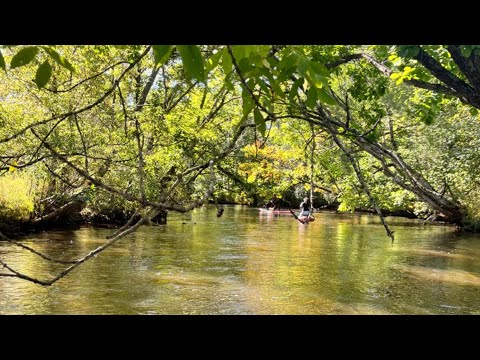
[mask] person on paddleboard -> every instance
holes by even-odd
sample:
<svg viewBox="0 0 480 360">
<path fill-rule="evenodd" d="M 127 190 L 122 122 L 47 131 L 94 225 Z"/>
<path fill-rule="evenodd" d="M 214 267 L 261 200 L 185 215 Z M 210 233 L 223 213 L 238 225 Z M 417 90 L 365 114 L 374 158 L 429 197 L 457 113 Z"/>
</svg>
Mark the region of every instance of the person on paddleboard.
<svg viewBox="0 0 480 360">
<path fill-rule="evenodd" d="M 299 215 L 299 216 L 303 216 L 307 217 L 310 215 L 311 209 L 311 205 L 310 201 L 308 197 L 305 197 L 300 205 L 300 209 L 301 211 Z"/>
<path fill-rule="evenodd" d="M 272 198 L 265 206 L 268 209 L 275 210 L 279 208 L 279 200 L 275 193 Z"/>
</svg>

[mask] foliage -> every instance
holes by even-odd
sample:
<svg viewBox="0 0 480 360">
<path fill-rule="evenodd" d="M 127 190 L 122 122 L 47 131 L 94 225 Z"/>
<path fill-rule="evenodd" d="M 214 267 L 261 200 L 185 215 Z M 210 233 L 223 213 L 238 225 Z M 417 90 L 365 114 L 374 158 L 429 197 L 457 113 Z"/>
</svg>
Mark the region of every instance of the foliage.
<svg viewBox="0 0 480 360">
<path fill-rule="evenodd" d="M 470 149 L 476 147 L 476 71 L 480 49 L 473 45 L 451 46 L 333 46 L 301 45 L 279 46 L 256 45 L 214 46 L 181 45 L 125 46 L 41 46 L 2 47 L 0 55 L 1 83 L 0 147 L 4 172 L 32 166 L 46 183 L 41 198 L 63 193 L 66 198 L 81 191 L 92 211 L 102 212 L 112 206 L 130 214 L 142 198 L 171 207 L 182 206 L 202 197 L 209 185 L 212 172 L 217 180 L 214 196 L 229 201 L 256 203 L 273 196 L 306 195 L 313 181 L 315 195 L 327 202 L 338 201 L 341 210 L 372 207 L 371 201 L 362 190 L 366 186 L 383 209 L 415 211 L 418 201 L 427 203 L 432 210 L 451 209 L 450 217 L 453 222 L 459 205 L 470 218 L 480 217 L 473 200 L 479 191 L 476 180 L 477 159 Z M 83 169 L 88 175 L 118 191 L 114 192 L 97 184 L 95 191 L 88 190 L 90 184 L 77 169 Z M 363 185 L 351 166 L 354 161 L 364 175 Z M 68 158 L 69 163 L 52 153 L 46 144 Z M 214 169 L 206 171 L 209 161 L 214 159 Z M 443 183 L 451 189 L 442 192 Z"/>
<path fill-rule="evenodd" d="M 14 173 L 10 173 L 0 177 L 0 218 L 7 218 L 15 220 L 28 220 L 32 214 L 34 209 L 34 198 L 32 188 L 33 179 L 26 172 L 16 172 Z"/>
</svg>

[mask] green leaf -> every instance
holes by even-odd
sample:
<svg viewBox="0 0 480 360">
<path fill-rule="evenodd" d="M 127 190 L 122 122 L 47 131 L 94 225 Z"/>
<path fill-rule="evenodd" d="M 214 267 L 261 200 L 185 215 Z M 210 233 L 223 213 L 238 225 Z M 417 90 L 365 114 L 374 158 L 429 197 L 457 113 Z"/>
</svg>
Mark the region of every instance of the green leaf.
<svg viewBox="0 0 480 360">
<path fill-rule="evenodd" d="M 473 46 L 464 46 L 466 45 L 462 46 L 461 45 L 460 49 L 463 56 L 469 58 L 473 50 Z"/>
<path fill-rule="evenodd" d="M 222 52 L 220 51 L 218 51 L 218 52 L 214 54 L 207 60 L 206 64 L 206 68 L 207 72 L 209 72 L 217 66 L 220 58 L 222 56 Z"/>
<path fill-rule="evenodd" d="M 279 70 L 288 69 L 294 67 L 296 67 L 298 62 L 298 56 L 296 53 L 292 53 L 285 57 L 279 62 L 278 67 Z"/>
<path fill-rule="evenodd" d="M 271 92 L 264 80 L 260 79 L 262 78 L 257 78 L 256 80 L 260 87 L 265 93 L 265 94 L 270 95 Z"/>
<path fill-rule="evenodd" d="M 36 82 L 38 88 L 40 89 L 44 87 L 48 82 L 52 74 L 52 68 L 48 62 L 48 60 L 44 62 L 38 67 L 35 78 L 35 84 Z"/>
<path fill-rule="evenodd" d="M 255 51 L 256 46 L 252 45 L 234 45 L 236 46 L 232 46 L 232 51 L 235 58 L 237 62 L 240 62 L 243 58 L 247 58 L 249 57 L 251 53 Z"/>
<path fill-rule="evenodd" d="M 317 91 L 316 91 L 318 99 L 323 103 L 331 105 L 335 105 L 337 104 L 334 98 L 333 98 L 323 89 L 317 89 Z"/>
<path fill-rule="evenodd" d="M 12 59 L 11 62 L 10 66 L 12 69 L 26 65 L 32 61 L 34 59 L 38 52 L 38 47 L 34 46 L 30 46 L 22 49 L 15 54 Z"/>
<path fill-rule="evenodd" d="M 230 91 L 235 91 L 235 88 L 230 78 L 227 76 L 225 79 L 226 88 Z"/>
<path fill-rule="evenodd" d="M 311 73 L 313 73 L 321 75 L 323 77 L 328 77 L 330 74 L 327 68 L 323 65 L 317 62 L 311 61 L 308 63 L 308 67 Z"/>
<path fill-rule="evenodd" d="M 224 48 L 222 58 L 222 65 L 225 75 L 228 75 L 232 70 L 232 59 L 229 53 L 228 52 L 227 48 Z"/>
<path fill-rule="evenodd" d="M 393 65 L 399 67 L 403 62 L 401 57 L 397 57 L 395 61 L 393 61 Z"/>
<path fill-rule="evenodd" d="M 43 46 L 42 49 L 57 63 L 71 72 L 75 72 L 75 70 L 71 63 L 68 60 L 53 49 L 49 47 Z"/>
<path fill-rule="evenodd" d="M 408 58 L 412 58 L 416 56 L 417 56 L 420 51 L 420 47 L 416 45 L 402 45 L 398 47 L 398 55 L 401 57 Z"/>
<path fill-rule="evenodd" d="M 262 59 L 262 64 L 265 68 L 270 69 L 271 69 L 271 65 L 270 64 L 266 59 Z"/>
<path fill-rule="evenodd" d="M 242 83 L 242 90 L 243 110 L 243 117 L 246 118 L 251 111 L 252 111 L 255 106 L 254 100 L 252 99 L 251 95 Z"/>
<path fill-rule="evenodd" d="M 153 48 L 155 64 L 160 66 L 164 64 L 168 59 L 170 56 L 173 49 L 173 45 L 153 45 L 152 48 Z"/>
<path fill-rule="evenodd" d="M 314 108 L 316 104 L 317 96 L 315 87 L 310 87 L 310 88 L 307 93 L 307 97 L 306 104 L 308 108 L 314 109 Z"/>
<path fill-rule="evenodd" d="M 198 46 L 194 45 L 177 45 L 176 47 L 180 54 L 185 71 L 186 75 L 189 80 L 194 79 L 198 80 L 202 82 L 206 82 L 206 75 L 203 57 Z"/>
<path fill-rule="evenodd" d="M 270 100 L 267 98 L 263 98 L 263 104 L 266 109 L 272 113 L 274 112 L 274 107 Z"/>
<path fill-rule="evenodd" d="M 299 63 L 297 67 L 297 70 L 303 78 L 304 76 L 305 78 L 310 60 L 304 57 L 301 57 L 299 61 Z"/>
<path fill-rule="evenodd" d="M 421 120 L 427 125 L 432 125 L 434 121 L 434 116 L 432 114 L 428 113 L 426 114 L 422 114 Z"/>
<path fill-rule="evenodd" d="M 294 101 L 295 97 L 297 96 L 299 87 L 304 84 L 304 78 L 298 78 L 293 84 L 289 93 L 289 95 L 288 97 L 290 101 Z"/>
<path fill-rule="evenodd" d="M 245 78 L 247 78 L 251 75 L 251 71 L 254 70 L 258 70 L 258 68 L 255 68 L 250 62 L 248 58 L 244 58 L 239 61 L 237 61 L 238 67 Z"/>
<path fill-rule="evenodd" d="M 265 58 L 269 54 L 271 46 L 269 45 L 258 45 L 256 48 L 256 50 L 260 56 L 260 57 Z"/>
<path fill-rule="evenodd" d="M 263 137 L 264 135 L 265 137 L 266 127 L 266 122 L 265 120 L 258 109 L 259 108 L 255 108 L 254 113 L 254 119 L 255 123 L 258 127 L 259 130 Z"/>
<path fill-rule="evenodd" d="M 328 75 L 329 75 L 328 71 L 324 66 L 317 62 L 309 61 L 305 69 L 305 76 L 309 83 L 319 89 L 329 86 L 328 81 Z"/>
<path fill-rule="evenodd" d="M 277 82 L 277 81 L 274 80 L 272 75 L 269 72 L 267 75 L 270 85 L 274 91 L 276 95 L 282 98 L 286 97 L 285 96 L 285 94 Z"/>
<path fill-rule="evenodd" d="M 258 54 L 258 50 L 256 45 L 243 45 L 246 58 L 253 54 Z"/>
<path fill-rule="evenodd" d="M 415 46 L 411 48 L 410 47 L 410 51 L 409 54 L 411 58 L 412 56 L 412 58 L 417 56 L 418 55 L 420 51 L 420 47 L 419 46 Z"/>
<path fill-rule="evenodd" d="M 4 58 L 0 50 L 0 66 L 5 72 L 6 70 L 6 66 Z"/>
<path fill-rule="evenodd" d="M 375 130 L 371 132 L 365 136 L 372 142 L 378 142 L 379 136 L 376 130 Z"/>
<path fill-rule="evenodd" d="M 318 74 L 311 74 L 311 76 L 308 76 L 307 74 L 306 78 L 312 86 L 316 87 L 316 88 L 320 89 L 324 87 L 328 87 L 328 79 Z"/>
<path fill-rule="evenodd" d="M 408 46 L 402 45 L 400 46 L 398 46 L 398 55 L 402 57 L 406 57 L 408 48 Z"/>
</svg>

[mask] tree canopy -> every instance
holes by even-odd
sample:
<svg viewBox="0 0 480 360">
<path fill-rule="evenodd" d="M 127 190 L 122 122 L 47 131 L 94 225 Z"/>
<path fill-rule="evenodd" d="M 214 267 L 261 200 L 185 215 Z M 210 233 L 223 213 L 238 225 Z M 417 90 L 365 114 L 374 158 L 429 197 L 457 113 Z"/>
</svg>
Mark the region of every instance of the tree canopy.
<svg viewBox="0 0 480 360">
<path fill-rule="evenodd" d="M 371 46 L 333 45 L 212 45 L 50 46 L 0 46 L 0 53 L 0 198 L 0 218 L 42 223 L 73 213 L 110 219 L 121 213 L 126 222 L 98 252 L 138 227 L 170 211 L 186 212 L 207 202 L 219 200 L 257 204 L 277 193 L 290 206 L 310 190 L 321 204 L 337 204 L 339 210 L 374 209 L 383 219 L 382 211 L 404 211 L 431 219 L 440 218 L 466 229 L 476 230 L 480 214 L 476 205 L 480 196 L 477 178 L 479 157 L 478 110 L 480 106 L 480 47 L 472 45 L 425 46 L 413 45 Z M 76 267 L 95 253 L 74 261 L 71 267 Z M 393 234 L 384 221 L 387 233 L 393 240 Z"/>
</svg>

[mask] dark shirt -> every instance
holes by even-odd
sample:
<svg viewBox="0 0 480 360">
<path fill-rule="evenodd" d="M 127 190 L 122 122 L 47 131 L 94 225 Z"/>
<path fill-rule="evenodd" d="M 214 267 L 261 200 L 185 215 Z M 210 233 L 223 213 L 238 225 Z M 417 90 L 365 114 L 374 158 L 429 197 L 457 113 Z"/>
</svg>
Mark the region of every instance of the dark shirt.
<svg viewBox="0 0 480 360">
<path fill-rule="evenodd" d="M 304 211 L 309 211 L 310 209 L 310 204 L 307 200 L 307 202 L 302 202 L 300 205 L 300 209 L 302 209 Z"/>
</svg>

